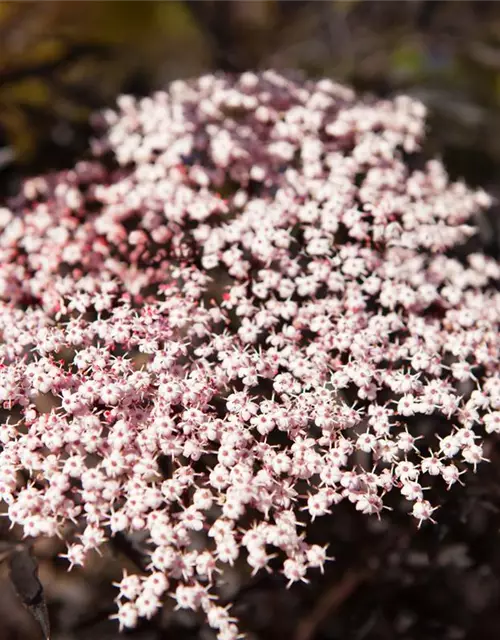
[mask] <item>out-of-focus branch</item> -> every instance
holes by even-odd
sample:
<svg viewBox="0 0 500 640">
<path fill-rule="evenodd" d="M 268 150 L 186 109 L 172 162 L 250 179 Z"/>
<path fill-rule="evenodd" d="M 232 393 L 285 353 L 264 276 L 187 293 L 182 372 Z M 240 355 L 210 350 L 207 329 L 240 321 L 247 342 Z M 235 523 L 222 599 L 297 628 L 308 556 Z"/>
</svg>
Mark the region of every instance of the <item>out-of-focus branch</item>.
<svg viewBox="0 0 500 640">
<path fill-rule="evenodd" d="M 299 625 L 295 636 L 295 640 L 313 640 L 316 632 L 326 618 L 342 605 L 355 591 L 359 585 L 366 581 L 374 571 L 366 568 L 365 570 L 349 570 L 342 578 L 340 582 L 336 582 L 329 587 L 317 602 L 311 613 L 302 620 Z"/>
<path fill-rule="evenodd" d="M 20 81 L 32 76 L 41 76 L 48 75 L 66 67 L 70 64 L 77 61 L 86 56 L 93 55 L 102 54 L 109 49 L 103 45 L 74 44 L 63 57 L 28 66 L 0 71 L 0 87 Z"/>
<path fill-rule="evenodd" d="M 244 70 L 235 55 L 236 48 L 236 40 L 231 18 L 233 13 L 232 8 L 233 3 L 228 0 L 221 0 L 213 3 L 201 2 L 194 0 L 184 0 L 184 5 L 188 10 L 202 32 L 208 36 L 211 43 L 212 60 L 214 68 L 233 73 Z"/>
<path fill-rule="evenodd" d="M 278 16 L 278 27 L 282 28 L 285 24 L 296 17 L 304 7 L 306 7 L 310 4 L 309 0 L 277 0 L 276 4 L 276 8 Z"/>
<path fill-rule="evenodd" d="M 184 4 L 202 33 L 207 36 L 211 46 L 212 64 L 215 69 L 230 72 L 243 72 L 250 66 L 260 63 L 266 51 L 262 51 L 260 59 L 254 60 L 248 58 L 242 51 L 241 42 L 238 36 L 238 26 L 236 22 L 235 3 L 230 0 L 219 0 L 212 2 L 193 0 L 184 0 Z M 280 35 L 285 27 L 294 21 L 304 8 L 311 5 L 307 0 L 277 0 L 274 5 L 273 36 L 279 39 Z"/>
<path fill-rule="evenodd" d="M 434 17 L 436 13 L 440 8 L 442 4 L 442 0 L 424 0 L 420 3 L 416 18 L 417 27 L 424 31 L 428 30 L 432 23 Z"/>
<path fill-rule="evenodd" d="M 116 551 L 122 554 L 130 560 L 141 572 L 145 573 L 147 570 L 147 557 L 128 536 L 120 532 L 117 532 L 112 536 L 110 540 L 113 547 Z"/>
<path fill-rule="evenodd" d="M 346 66 L 352 67 L 354 63 L 354 55 L 353 44 L 351 34 L 347 23 L 345 14 L 339 10 L 335 3 L 329 3 L 325 2 L 320 4 L 318 13 L 319 27 L 319 34 L 325 42 L 327 49 L 332 60 L 339 60 Z"/>
</svg>

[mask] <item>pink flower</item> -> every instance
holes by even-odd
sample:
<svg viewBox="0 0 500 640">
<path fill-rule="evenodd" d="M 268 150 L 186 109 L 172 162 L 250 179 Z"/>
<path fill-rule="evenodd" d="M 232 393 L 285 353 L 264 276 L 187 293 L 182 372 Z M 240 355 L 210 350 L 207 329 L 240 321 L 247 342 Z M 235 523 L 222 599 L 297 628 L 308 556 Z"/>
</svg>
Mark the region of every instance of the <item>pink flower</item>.
<svg viewBox="0 0 500 640">
<path fill-rule="evenodd" d="M 323 569 L 327 549 L 308 543 L 302 525 L 335 511 L 335 505 L 346 498 L 359 512 L 380 517 L 386 493 L 397 493 L 421 526 L 438 508 L 423 498 L 429 476 L 449 487 L 483 460 L 483 433 L 499 433 L 500 351 L 500 265 L 477 253 L 465 265 L 450 256 L 452 248 L 475 232 L 471 219 L 490 202 L 487 195 L 450 182 L 438 160 L 411 171 L 404 159 L 418 152 L 425 127 L 425 107 L 405 96 L 391 100 L 358 99 L 351 90 L 328 80 L 300 81 L 268 71 L 232 77 L 220 75 L 173 83 L 168 90 L 140 100 L 125 96 L 97 119 L 91 159 L 62 172 L 28 180 L 0 212 L 0 403 L 15 416 L 0 429 L 0 498 L 8 504 L 9 518 L 29 535 L 66 535 L 69 567 L 84 563 L 87 555 L 118 532 L 144 539 L 148 566 L 146 577 L 125 576 L 119 584 L 119 626 L 126 629 L 155 614 L 165 594 L 176 601 L 176 608 L 202 609 L 220 638 L 235 639 L 240 632 L 228 612 L 212 602 L 218 591 L 216 575 L 241 558 L 251 573 L 278 567 L 288 582 L 307 581 L 310 569 Z M 427 440 L 412 431 L 422 415 L 446 420 L 446 432 Z"/>
</svg>

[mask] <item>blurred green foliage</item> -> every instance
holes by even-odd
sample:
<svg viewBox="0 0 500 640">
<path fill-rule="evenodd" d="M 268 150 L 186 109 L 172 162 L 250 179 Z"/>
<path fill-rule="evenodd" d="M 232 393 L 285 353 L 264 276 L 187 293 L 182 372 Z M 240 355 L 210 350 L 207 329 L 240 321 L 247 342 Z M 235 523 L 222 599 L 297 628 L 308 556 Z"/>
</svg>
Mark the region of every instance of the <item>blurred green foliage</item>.
<svg viewBox="0 0 500 640">
<path fill-rule="evenodd" d="M 197 60 L 204 54 L 201 40 L 182 4 L 165 2 L 57 2 L 42 2 L 0 2 L 0 121 L 21 162 L 31 161 L 44 137 L 54 133 L 53 129 L 59 122 L 74 125 L 86 120 L 91 110 L 111 102 L 118 93 L 136 84 L 145 91 L 161 78 L 164 61 L 182 58 L 184 67 L 189 70 L 190 59 Z M 193 63 L 192 72 L 196 71 L 197 65 Z"/>
</svg>

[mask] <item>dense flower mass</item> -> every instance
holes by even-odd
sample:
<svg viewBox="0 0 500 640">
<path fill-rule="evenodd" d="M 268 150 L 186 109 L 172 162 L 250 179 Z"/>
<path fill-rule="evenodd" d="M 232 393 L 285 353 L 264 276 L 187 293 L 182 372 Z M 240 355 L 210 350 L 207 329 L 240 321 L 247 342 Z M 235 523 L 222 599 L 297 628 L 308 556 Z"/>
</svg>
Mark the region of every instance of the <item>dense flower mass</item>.
<svg viewBox="0 0 500 640">
<path fill-rule="evenodd" d="M 0 398 L 4 409 L 0 437 L 0 498 L 8 504 L 8 517 L 30 536 L 61 535 L 68 542 L 67 559 L 73 567 L 118 532 L 142 543 L 148 572 L 124 576 L 119 585 L 119 623 L 124 628 L 156 613 L 167 593 L 179 608 L 202 610 L 221 640 L 235 639 L 239 631 L 229 611 L 214 600 L 221 570 L 242 558 L 253 573 L 264 570 L 282 571 L 288 583 L 307 580 L 311 569 L 323 569 L 328 550 L 307 541 L 307 523 L 328 513 L 343 499 L 365 514 L 379 515 L 389 494 L 398 495 L 419 523 L 432 519 L 435 508 L 427 489 L 436 482 L 451 486 L 484 459 L 483 433 L 500 433 L 500 324 L 499 263 L 480 254 L 469 255 L 465 264 L 449 252 L 475 232 L 470 219 L 489 203 L 488 195 L 450 181 L 438 160 L 415 165 L 424 131 L 425 107 L 404 95 L 393 100 L 358 99 L 351 90 L 329 80 L 305 81 L 270 71 L 233 77 L 218 75 L 173 83 L 168 90 L 140 100 L 122 96 L 117 109 L 98 115 L 91 157 L 67 171 L 25 181 L 21 194 L 0 211 Z"/>
</svg>

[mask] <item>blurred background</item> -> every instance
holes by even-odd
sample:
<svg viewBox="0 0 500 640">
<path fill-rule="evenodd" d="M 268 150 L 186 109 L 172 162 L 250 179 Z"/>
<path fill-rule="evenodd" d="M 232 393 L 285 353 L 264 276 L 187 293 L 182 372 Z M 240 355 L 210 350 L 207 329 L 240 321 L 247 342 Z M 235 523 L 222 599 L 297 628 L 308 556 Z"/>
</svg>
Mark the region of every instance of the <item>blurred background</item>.
<svg viewBox="0 0 500 640">
<path fill-rule="evenodd" d="M 147 94 L 180 77 L 188 77 L 217 69 L 232 72 L 263 68 L 298 68 L 311 77 L 327 76 L 384 97 L 403 92 L 419 98 L 430 108 L 429 134 L 424 153 L 442 158 L 451 174 L 500 197 L 500 2 L 422 0 L 390 1 L 334 0 L 173 1 L 45 2 L 0 2 L 0 196 L 14 194 L 22 177 L 71 165 L 87 149 L 89 113 L 112 104 L 119 93 Z M 469 482 L 467 490 L 451 491 L 439 515 L 439 525 L 419 530 L 404 515 L 391 514 L 380 523 L 357 515 L 342 506 L 313 532 L 319 541 L 330 542 L 337 561 L 314 583 L 285 591 L 281 579 L 264 576 L 249 581 L 234 575 L 227 593 L 236 599 L 236 611 L 256 640 L 392 640 L 497 640 L 500 636 L 500 472 L 498 452 L 492 447 L 490 464 Z M 118 639 L 116 625 L 108 620 L 116 593 L 108 584 L 119 576 L 123 562 L 133 571 L 129 550 L 115 546 L 83 570 L 67 574 L 56 542 L 40 541 L 36 547 L 53 630 L 51 640 Z M 198 619 L 166 607 L 164 613 L 125 635 L 142 640 L 203 640 L 211 637 Z M 4 562 L 0 567 L 0 640 L 40 639 L 39 628 L 19 602 L 8 579 Z M 499 256 L 500 212 L 497 204 L 480 224 L 482 249 Z M 1 518 L 3 542 L 15 534 Z"/>
<path fill-rule="evenodd" d="M 246 1 L 220 0 L 55 2 L 48 0 L 41 2 L 0 2 L 0 195 L 16 191 L 16 179 L 23 174 L 40 172 L 69 164 L 87 147 L 89 112 L 112 104 L 119 93 L 145 94 L 162 87 L 174 78 L 188 77 L 215 69 L 235 72 L 251 68 L 301 68 L 307 75 L 332 77 L 383 96 L 403 91 L 421 99 L 431 108 L 429 153 L 442 155 L 453 177 L 464 177 L 470 182 L 497 192 L 500 163 L 500 3 L 479 1 L 405 0 L 398 1 L 338 0 L 258 0 Z"/>
</svg>

